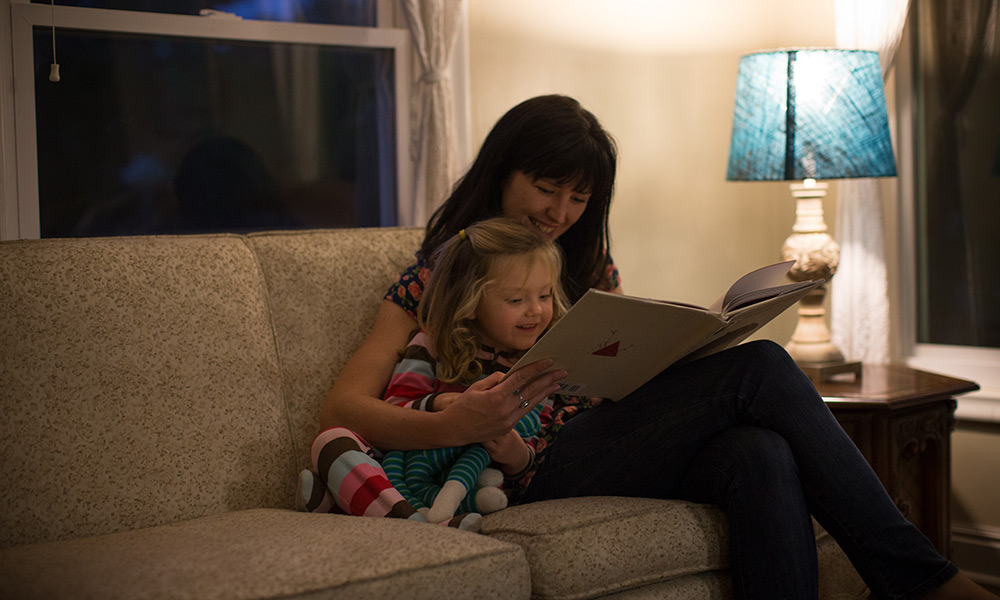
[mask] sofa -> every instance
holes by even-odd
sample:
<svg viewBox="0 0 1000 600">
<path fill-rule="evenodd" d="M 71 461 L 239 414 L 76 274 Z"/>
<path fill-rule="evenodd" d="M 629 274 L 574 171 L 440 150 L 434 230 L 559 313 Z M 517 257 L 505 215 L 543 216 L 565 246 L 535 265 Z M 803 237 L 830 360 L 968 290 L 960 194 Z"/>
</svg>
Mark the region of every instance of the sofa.
<svg viewBox="0 0 1000 600">
<path fill-rule="evenodd" d="M 730 598 L 725 517 L 716 508 L 686 502 L 614 497 L 576 498 L 512 507 L 486 517 L 480 534 L 407 521 L 296 512 L 294 487 L 318 428 L 319 409 L 337 374 L 371 327 L 381 296 L 415 250 L 422 232 L 414 227 L 177 236 L 28 240 L 0 242 L 0 508 L 0 598 L 435 598 Z M 822 599 L 865 598 L 866 587 L 834 541 L 817 527 Z"/>
</svg>

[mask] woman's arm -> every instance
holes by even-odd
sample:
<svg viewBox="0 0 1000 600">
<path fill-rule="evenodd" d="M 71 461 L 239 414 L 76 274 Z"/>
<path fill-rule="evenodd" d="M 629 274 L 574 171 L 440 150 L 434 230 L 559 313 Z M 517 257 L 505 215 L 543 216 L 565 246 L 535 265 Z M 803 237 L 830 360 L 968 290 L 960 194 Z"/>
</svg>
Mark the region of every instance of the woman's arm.
<svg viewBox="0 0 1000 600">
<path fill-rule="evenodd" d="M 416 327 L 415 321 L 399 306 L 387 300 L 382 300 L 375 322 L 367 338 L 344 367 L 327 397 L 320 416 L 321 429 L 340 425 L 361 434 L 371 444 L 382 448 L 389 441 L 398 438 L 403 425 L 399 420 L 410 416 L 397 408 L 382 401 L 380 397 L 398 360 L 398 353 L 407 343 L 409 336 Z M 395 414 L 388 411 L 397 411 L 405 414 Z"/>
<path fill-rule="evenodd" d="M 557 382 L 566 376 L 566 371 L 555 371 L 538 376 L 552 364 L 540 362 L 521 369 L 501 383 L 502 375 L 496 374 L 476 383 L 437 413 L 399 408 L 380 399 L 402 350 L 416 324 L 407 312 L 391 301 L 383 300 L 374 325 L 368 337 L 347 363 L 327 397 L 320 418 L 322 428 L 342 426 L 358 433 L 369 443 L 381 449 L 421 449 L 459 445 L 493 439 L 505 434 L 522 417 L 538 403 L 558 388 Z M 529 400 L 529 406 L 520 408 L 520 396 Z"/>
</svg>

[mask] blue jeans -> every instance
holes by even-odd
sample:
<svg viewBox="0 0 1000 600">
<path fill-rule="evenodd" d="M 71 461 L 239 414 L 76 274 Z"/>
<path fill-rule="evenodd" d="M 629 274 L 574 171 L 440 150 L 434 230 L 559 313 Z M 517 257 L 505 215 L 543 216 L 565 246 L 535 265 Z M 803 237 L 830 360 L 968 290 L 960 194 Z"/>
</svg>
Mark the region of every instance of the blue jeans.
<svg viewBox="0 0 1000 600">
<path fill-rule="evenodd" d="M 950 579 L 958 570 L 937 552 L 927 538 L 901 515 L 867 462 L 827 408 L 815 388 L 779 345 L 759 340 L 665 371 L 618 403 L 606 402 L 573 418 L 563 428 L 527 490 L 522 502 L 574 496 L 607 495 L 681 499 L 716 504 L 725 510 L 730 530 L 730 565 L 736 598 L 817 598 L 817 559 L 810 514 L 837 540 L 877 599 L 918 598 Z"/>
</svg>

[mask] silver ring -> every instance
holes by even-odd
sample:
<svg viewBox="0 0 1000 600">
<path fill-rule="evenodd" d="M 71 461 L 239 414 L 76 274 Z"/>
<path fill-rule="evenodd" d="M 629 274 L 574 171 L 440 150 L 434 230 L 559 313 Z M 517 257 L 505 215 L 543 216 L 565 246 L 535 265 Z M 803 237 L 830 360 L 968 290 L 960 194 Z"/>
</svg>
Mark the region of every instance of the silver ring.
<svg viewBox="0 0 1000 600">
<path fill-rule="evenodd" d="M 528 406 L 530 402 L 521 395 L 519 393 L 518 397 L 522 400 L 518 407 L 522 409 L 527 407 Z"/>
</svg>

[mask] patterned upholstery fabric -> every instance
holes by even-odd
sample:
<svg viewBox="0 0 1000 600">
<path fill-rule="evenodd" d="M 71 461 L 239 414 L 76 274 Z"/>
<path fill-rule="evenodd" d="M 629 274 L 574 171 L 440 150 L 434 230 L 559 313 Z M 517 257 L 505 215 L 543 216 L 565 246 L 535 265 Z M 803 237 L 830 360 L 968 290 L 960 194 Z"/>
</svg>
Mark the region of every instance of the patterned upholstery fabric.
<svg viewBox="0 0 1000 600">
<path fill-rule="evenodd" d="M 486 517 L 482 533 L 523 546 L 532 569 L 532 589 L 535 597 L 549 599 L 591 598 L 697 573 L 724 570 L 728 566 L 724 516 L 719 510 L 703 505 L 636 498 L 589 497 L 558 500 L 513 507 Z"/>
<path fill-rule="evenodd" d="M 294 481 L 294 465 L 264 289 L 253 256 L 244 240 L 235 236 L 206 236 L 24 241 L 0 243 L 0 324 L 2 419 L 0 423 L 0 546 L 109 533 L 243 508 L 287 506 Z"/>
<path fill-rule="evenodd" d="M 382 296 L 406 265 L 412 262 L 423 233 L 419 228 L 400 229 L 359 229 L 251 234 L 249 241 L 258 257 L 268 292 L 276 342 L 282 368 L 282 383 L 288 403 L 289 417 L 300 464 L 307 467 L 309 446 L 318 431 L 320 409 L 340 370 L 366 337 L 374 321 Z"/>
<path fill-rule="evenodd" d="M 409 600 L 455 598 L 529 598 L 528 565 L 519 547 L 454 529 L 391 519 L 370 519 L 335 515 L 298 513 L 286 510 L 262 509 L 220 514 L 164 526 L 74 540 L 14 547 L 0 554 L 5 565 L 18 564 L 18 570 L 0 566 L 0 598 L 65 598 L 82 597 L 131 600 L 138 598 L 363 598 Z M 47 573 L 73 573 L 74 577 L 43 577 Z"/>
<path fill-rule="evenodd" d="M 615 497 L 585 497 L 549 501 L 512 507 L 485 517 L 482 534 L 523 546 L 531 569 L 533 599 L 564 600 L 586 598 L 730 598 L 731 592 L 728 569 L 727 531 L 724 514 L 716 508 L 687 502 Z M 844 600 L 866 598 L 866 588 L 846 557 L 830 536 L 815 523 L 821 570 L 821 598 Z"/>
</svg>

